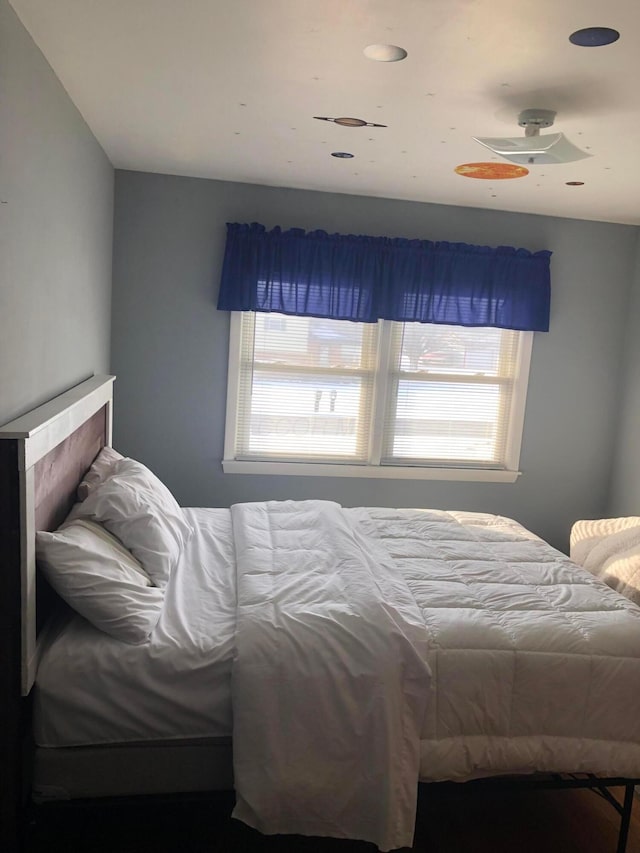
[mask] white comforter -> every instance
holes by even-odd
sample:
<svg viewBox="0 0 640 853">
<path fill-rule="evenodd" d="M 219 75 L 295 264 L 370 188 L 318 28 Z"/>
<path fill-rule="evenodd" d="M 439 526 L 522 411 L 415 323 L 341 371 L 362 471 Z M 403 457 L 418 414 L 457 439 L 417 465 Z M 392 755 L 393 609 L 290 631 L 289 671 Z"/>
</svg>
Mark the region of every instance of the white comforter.
<svg viewBox="0 0 640 853">
<path fill-rule="evenodd" d="M 265 833 L 290 833 L 372 840 L 382 851 L 412 845 L 420 758 L 420 738 L 430 675 L 426 660 L 426 629 L 412 595 L 384 551 L 364 539 L 357 524 L 334 503 L 310 501 L 235 505 L 231 508 L 237 561 L 238 605 L 236 656 L 232 677 L 234 771 L 237 800 L 234 816 Z"/>
<path fill-rule="evenodd" d="M 429 635 L 428 662 L 434 674 L 421 739 L 421 777 L 422 781 L 458 780 L 504 773 L 583 772 L 640 779 L 640 608 L 511 519 L 485 514 L 428 510 L 354 509 L 343 511 L 359 520 L 368 537 L 383 543 L 416 599 Z"/>
<path fill-rule="evenodd" d="M 587 772 L 608 776 L 640 777 L 640 609 L 512 520 L 483 514 L 381 509 L 342 509 L 336 504 L 284 502 L 232 507 L 238 578 L 237 654 L 232 683 L 236 788 L 240 799 L 234 815 L 262 831 L 359 838 L 375 842 L 382 851 L 411 844 L 417 780 L 464 779 L 502 773 Z"/>
</svg>

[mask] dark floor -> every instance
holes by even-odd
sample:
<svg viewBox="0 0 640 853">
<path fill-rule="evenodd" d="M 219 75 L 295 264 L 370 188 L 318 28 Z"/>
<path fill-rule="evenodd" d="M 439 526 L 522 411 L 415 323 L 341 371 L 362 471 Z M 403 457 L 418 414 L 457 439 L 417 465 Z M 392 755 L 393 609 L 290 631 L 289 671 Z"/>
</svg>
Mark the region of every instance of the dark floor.
<svg viewBox="0 0 640 853">
<path fill-rule="evenodd" d="M 79 850 L 94 853 L 270 853 L 375 853 L 375 848 L 367 843 L 293 836 L 263 836 L 231 818 L 232 798 L 227 795 L 215 795 L 214 799 L 189 798 L 184 800 L 134 801 L 96 805 L 65 804 L 34 809 L 28 832 L 28 853 L 74 853 Z M 616 853 L 619 818 L 615 810 L 593 791 L 465 791 L 464 786 L 444 789 L 426 785 L 421 791 L 413 852 L 419 853 L 593 853 Z M 640 853 L 640 803 L 636 802 L 627 853 Z"/>
</svg>

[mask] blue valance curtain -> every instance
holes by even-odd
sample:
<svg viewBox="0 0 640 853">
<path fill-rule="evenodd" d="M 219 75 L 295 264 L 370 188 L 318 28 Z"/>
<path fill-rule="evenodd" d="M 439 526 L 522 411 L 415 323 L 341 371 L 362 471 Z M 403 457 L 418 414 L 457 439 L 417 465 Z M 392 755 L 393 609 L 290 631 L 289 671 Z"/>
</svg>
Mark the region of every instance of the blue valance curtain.
<svg viewBox="0 0 640 853">
<path fill-rule="evenodd" d="M 397 321 L 495 327 L 519 330 L 549 331 L 550 252 L 500 247 L 494 248 L 464 244 L 411 239 L 332 234 L 321 231 L 306 232 L 300 228 L 283 231 L 277 226 L 268 232 L 261 224 L 228 223 L 226 246 L 218 304 L 220 310 L 273 312 L 350 320 L 358 322 L 376 322 L 379 318 Z"/>
</svg>

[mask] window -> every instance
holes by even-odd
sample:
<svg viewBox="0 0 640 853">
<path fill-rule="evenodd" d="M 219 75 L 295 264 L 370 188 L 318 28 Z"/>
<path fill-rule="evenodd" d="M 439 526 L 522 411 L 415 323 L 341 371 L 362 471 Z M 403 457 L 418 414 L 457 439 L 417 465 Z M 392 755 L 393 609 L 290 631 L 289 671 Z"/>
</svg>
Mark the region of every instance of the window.
<svg viewBox="0 0 640 853">
<path fill-rule="evenodd" d="M 517 476 L 532 333 L 501 329 L 380 321 L 376 324 L 261 313 L 232 313 L 224 471 L 325 475 L 499 480 L 513 482 Z"/>
</svg>

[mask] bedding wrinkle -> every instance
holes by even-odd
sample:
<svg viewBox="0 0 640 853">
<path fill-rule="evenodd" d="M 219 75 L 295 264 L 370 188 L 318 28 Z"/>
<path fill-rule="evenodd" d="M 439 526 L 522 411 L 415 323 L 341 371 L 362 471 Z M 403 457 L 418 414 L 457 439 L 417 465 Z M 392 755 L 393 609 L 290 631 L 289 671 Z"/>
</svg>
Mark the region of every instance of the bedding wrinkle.
<svg viewBox="0 0 640 853">
<path fill-rule="evenodd" d="M 388 561 L 383 565 L 341 508 L 333 502 L 309 501 L 232 506 L 234 533 L 238 543 L 238 616 L 237 649 L 233 672 L 234 764 L 237 798 L 234 816 L 266 834 L 285 832 L 369 840 L 385 851 L 412 844 L 419 764 L 419 736 L 428 689 L 425 630 L 412 597 Z M 272 599 L 256 607 L 254 576 L 258 572 L 272 573 Z M 312 553 L 313 572 L 306 572 L 307 561 L 300 553 L 300 541 Z M 275 627 L 270 619 L 272 602 L 276 602 L 280 619 Z M 255 726 L 255 707 L 261 710 L 261 726 Z M 346 779 L 358 780 L 356 785 L 345 786 Z"/>
</svg>

